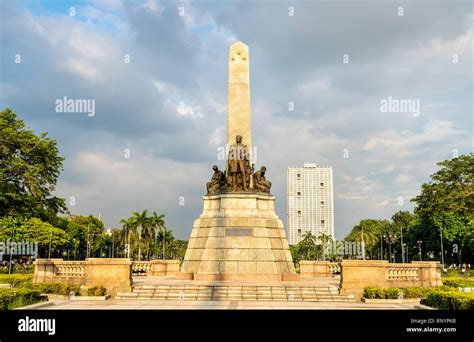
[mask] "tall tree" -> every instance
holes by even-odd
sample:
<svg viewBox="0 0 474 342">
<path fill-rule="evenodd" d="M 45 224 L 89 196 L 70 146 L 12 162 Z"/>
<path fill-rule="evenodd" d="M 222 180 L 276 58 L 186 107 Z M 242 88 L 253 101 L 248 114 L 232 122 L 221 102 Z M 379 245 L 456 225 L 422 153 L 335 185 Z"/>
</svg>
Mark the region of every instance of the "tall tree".
<svg viewBox="0 0 474 342">
<path fill-rule="evenodd" d="M 133 230 L 137 233 L 138 237 L 138 259 L 140 262 L 141 258 L 141 240 L 143 232 L 148 229 L 150 221 L 148 216 L 148 212 L 147 210 L 143 210 L 142 212 L 133 211 L 131 219 L 132 225 Z"/>
<path fill-rule="evenodd" d="M 55 189 L 56 183 L 61 171 L 64 158 L 60 157 L 56 141 L 47 137 L 47 133 L 43 133 L 38 136 L 33 131 L 26 128 L 24 122 L 18 118 L 11 109 L 8 108 L 0 112 L 0 216 L 11 215 L 20 215 L 28 217 L 37 217 L 49 222 L 54 220 L 58 213 L 62 213 L 66 211 L 65 200 L 52 195 Z"/>
<path fill-rule="evenodd" d="M 431 176 L 431 181 L 422 185 L 420 194 L 411 201 L 416 202 L 415 213 L 418 217 L 417 226 L 414 232 L 418 240 L 424 238 L 425 251 L 434 251 L 439 253 L 442 245 L 447 244 L 451 249 L 453 244 L 459 247 L 459 260 L 462 252 L 467 258 L 472 259 L 474 246 L 474 154 L 468 154 L 438 163 L 442 168 Z"/>
<path fill-rule="evenodd" d="M 167 229 L 163 227 L 158 233 L 158 238 L 157 238 L 159 242 L 161 247 L 162 255 L 163 259 L 165 259 L 167 254 L 167 249 L 173 244 L 174 238 L 174 237 L 171 230 L 167 230 Z"/>
<path fill-rule="evenodd" d="M 159 215 L 155 212 L 154 211 L 152 215 L 150 218 L 150 226 L 154 228 L 154 234 L 159 231 L 163 231 L 165 228 L 165 220 L 164 222 L 165 214 Z M 164 246 L 163 244 L 163 248 L 164 250 Z"/>
<path fill-rule="evenodd" d="M 127 247 L 126 250 L 126 257 L 130 259 L 131 247 L 131 236 L 133 228 L 133 223 L 131 218 L 126 218 L 128 219 L 122 219 L 121 218 L 120 223 L 122 226 L 121 241 L 123 241 L 123 245 Z"/>
<path fill-rule="evenodd" d="M 370 257 L 373 258 L 377 255 L 377 251 L 381 252 L 379 247 L 380 241 L 390 230 L 390 223 L 388 220 L 368 219 L 363 219 L 353 228 L 345 240 L 350 241 L 357 241 L 361 242 L 364 241 L 365 250 L 369 253 Z"/>
</svg>

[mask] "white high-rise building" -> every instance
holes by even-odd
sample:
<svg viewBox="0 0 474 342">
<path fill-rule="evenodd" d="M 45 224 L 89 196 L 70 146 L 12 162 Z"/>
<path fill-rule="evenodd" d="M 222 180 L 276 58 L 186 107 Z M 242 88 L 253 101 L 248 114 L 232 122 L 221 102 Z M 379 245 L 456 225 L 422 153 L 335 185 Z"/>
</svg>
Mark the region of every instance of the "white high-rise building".
<svg viewBox="0 0 474 342">
<path fill-rule="evenodd" d="M 311 231 L 316 237 L 322 232 L 334 238 L 334 221 L 333 198 L 333 176 L 332 167 L 319 167 L 312 163 L 305 163 L 303 167 L 289 167 L 287 175 L 287 193 L 288 227 L 289 244 L 297 244 L 302 238 L 306 231 Z"/>
</svg>

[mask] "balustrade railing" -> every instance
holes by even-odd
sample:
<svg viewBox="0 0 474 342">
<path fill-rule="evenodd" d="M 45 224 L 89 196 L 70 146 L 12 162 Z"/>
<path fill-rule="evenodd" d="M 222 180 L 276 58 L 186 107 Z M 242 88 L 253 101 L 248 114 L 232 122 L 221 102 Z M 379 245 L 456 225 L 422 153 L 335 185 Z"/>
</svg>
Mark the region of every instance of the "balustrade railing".
<svg viewBox="0 0 474 342">
<path fill-rule="evenodd" d="M 152 268 L 152 264 L 153 263 L 144 261 L 145 262 L 138 261 L 134 261 L 132 264 L 132 273 L 134 274 L 141 275 L 145 275 L 150 272 L 151 272 Z"/>
<path fill-rule="evenodd" d="M 85 277 L 85 265 L 77 264 L 59 264 L 59 263 L 55 265 L 56 271 L 56 276 L 61 277 Z"/>
<path fill-rule="evenodd" d="M 389 267 L 388 270 L 388 280 L 418 280 L 418 267 Z"/>
</svg>

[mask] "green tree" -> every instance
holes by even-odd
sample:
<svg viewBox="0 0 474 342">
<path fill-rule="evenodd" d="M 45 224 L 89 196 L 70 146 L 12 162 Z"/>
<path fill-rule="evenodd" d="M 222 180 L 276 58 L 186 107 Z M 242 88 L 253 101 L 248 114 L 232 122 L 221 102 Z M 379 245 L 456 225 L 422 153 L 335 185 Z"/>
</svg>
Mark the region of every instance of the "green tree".
<svg viewBox="0 0 474 342">
<path fill-rule="evenodd" d="M 38 243 L 39 252 L 39 256 L 45 258 L 49 256 L 49 249 L 51 245 L 51 256 L 61 257 L 60 249 L 66 247 L 69 242 L 69 238 L 66 232 L 59 228 L 54 227 L 50 223 L 44 222 L 37 218 L 24 219 L 17 217 L 16 218 L 7 216 L 0 218 L 0 241 L 33 242 Z"/>
<path fill-rule="evenodd" d="M 53 222 L 58 213 L 65 213 L 65 200 L 52 195 L 55 189 L 56 183 L 61 171 L 64 158 L 60 157 L 56 141 L 47 137 L 47 133 L 43 133 L 38 136 L 31 130 L 27 129 L 23 121 L 19 119 L 11 109 L 8 108 L 0 112 L 0 216 L 13 215 L 19 215 L 27 217 L 37 217 L 44 221 Z"/>
<path fill-rule="evenodd" d="M 121 226 L 122 224 L 122 228 L 120 237 L 120 241 L 123 243 L 124 247 L 127 246 L 127 248 L 124 248 L 126 257 L 130 259 L 131 253 L 131 246 L 133 231 L 133 222 L 132 218 L 129 218 L 125 219 L 121 219 L 120 222 Z"/>
<path fill-rule="evenodd" d="M 391 229 L 389 220 L 371 219 L 363 219 L 354 227 L 345 239 L 347 241 L 356 241 L 360 242 L 364 241 L 364 245 L 366 253 L 369 257 L 373 259 L 377 258 L 377 255 L 381 253 L 380 247 L 380 241 L 384 235 L 387 236 Z"/>
<path fill-rule="evenodd" d="M 150 218 L 150 226 L 154 228 L 154 232 L 153 241 L 157 242 L 155 239 L 156 233 L 165 229 L 165 220 L 164 222 L 165 214 L 159 215 L 155 212 L 154 211 L 152 215 Z M 156 245 L 155 247 L 155 252 L 156 250 Z"/>
<path fill-rule="evenodd" d="M 318 236 L 317 235 L 317 240 L 320 242 L 321 248 L 323 254 L 322 256 L 324 260 L 326 257 L 325 252 L 326 254 L 326 249 L 329 243 L 333 240 L 332 236 L 323 232 L 320 232 Z"/>
<path fill-rule="evenodd" d="M 102 236 L 104 233 L 104 226 L 103 222 L 93 215 L 84 216 L 80 215 L 72 215 L 68 217 L 68 221 L 66 229 L 65 229 L 69 236 L 70 243 L 69 250 L 72 251 L 76 251 L 76 259 L 84 259 L 88 257 L 92 257 L 97 256 L 97 251 L 100 251 L 100 247 L 103 245 Z"/>
<path fill-rule="evenodd" d="M 140 262 L 141 258 L 141 244 L 142 236 L 145 232 L 149 231 L 150 223 L 147 210 L 143 210 L 142 212 L 133 211 L 132 214 L 131 220 L 132 226 L 132 230 L 137 234 L 138 238 L 138 259 Z"/>
<path fill-rule="evenodd" d="M 170 255 L 169 250 L 171 247 L 174 241 L 174 237 L 171 230 L 169 230 L 163 227 L 163 229 L 158 232 L 157 241 L 158 239 L 160 249 L 161 249 L 162 258 L 165 259 Z"/>
<path fill-rule="evenodd" d="M 401 238 L 395 242 L 399 248 L 401 256 L 400 258 L 402 262 L 408 261 L 407 260 L 406 256 L 407 252 L 407 248 L 410 246 L 406 242 L 410 235 L 408 230 L 412 228 L 415 221 L 415 215 L 407 211 L 397 211 L 392 217 L 392 228 L 395 233 Z"/>
<path fill-rule="evenodd" d="M 415 213 L 418 217 L 417 224 L 413 232 L 412 243 L 414 239 L 422 240 L 426 251 L 433 251 L 435 255 L 439 255 L 441 248 L 441 241 L 449 247 L 455 244 L 459 247 L 459 262 L 461 262 L 461 251 L 466 259 L 473 261 L 474 239 L 474 157 L 472 153 L 438 163 L 442 168 L 431 176 L 431 181 L 422 185 L 420 194 L 411 200 L 416 203 Z"/>
</svg>

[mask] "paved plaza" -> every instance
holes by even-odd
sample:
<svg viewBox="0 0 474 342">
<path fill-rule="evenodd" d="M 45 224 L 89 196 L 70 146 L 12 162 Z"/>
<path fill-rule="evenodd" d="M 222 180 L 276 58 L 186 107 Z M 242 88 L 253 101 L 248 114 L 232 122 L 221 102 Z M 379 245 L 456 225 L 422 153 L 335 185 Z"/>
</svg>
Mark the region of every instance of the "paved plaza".
<svg viewBox="0 0 474 342">
<path fill-rule="evenodd" d="M 414 309 L 413 304 L 367 304 L 359 302 L 352 303 L 334 302 L 277 302 L 247 301 L 179 301 L 139 300 L 118 300 L 112 299 L 105 301 L 52 301 L 53 304 L 39 309 L 44 310 L 64 310 L 68 309 L 79 310 L 175 310 L 192 310 L 199 309 L 204 310 L 211 309 L 252 310 L 259 309 L 270 310 L 274 309 L 287 310 L 351 310 L 355 309 L 359 310 L 375 310 L 373 309 L 387 310 Z"/>
<path fill-rule="evenodd" d="M 414 304 L 376 304 L 359 302 L 329 301 L 288 301 L 236 300 L 165 300 L 142 298 L 128 298 L 126 299 L 112 299 L 100 301 L 94 300 L 62 300 L 54 299 L 49 302 L 35 305 L 30 309 L 47 310 L 128 310 L 179 310 L 212 309 L 251 310 L 258 309 L 271 310 L 275 309 L 286 310 L 355 310 L 399 310 L 414 309 Z M 134 287 L 161 285 L 177 286 L 192 282 L 198 285 L 205 285 L 211 283 L 204 281 L 184 281 L 178 280 L 174 277 L 146 276 L 142 277 L 134 277 L 133 282 Z M 285 282 L 286 285 L 315 286 L 337 288 L 340 278 L 318 278 L 306 279 L 299 282 Z M 251 286 L 253 283 L 229 282 L 213 282 L 214 286 L 218 284 L 229 286 L 244 285 Z M 268 282 L 258 282 L 262 286 L 274 286 L 283 283 L 270 281 Z"/>
</svg>

